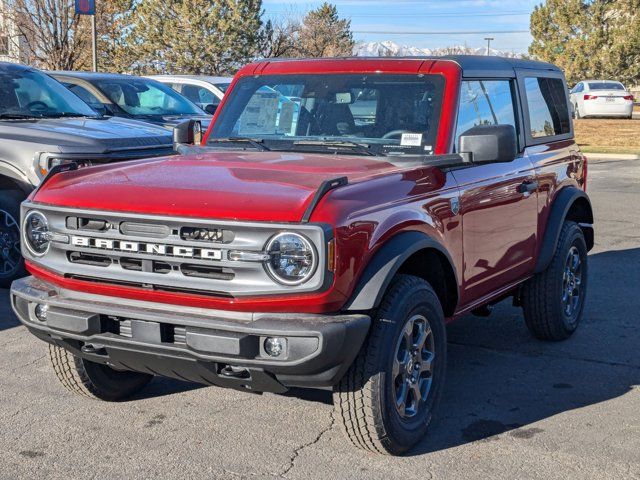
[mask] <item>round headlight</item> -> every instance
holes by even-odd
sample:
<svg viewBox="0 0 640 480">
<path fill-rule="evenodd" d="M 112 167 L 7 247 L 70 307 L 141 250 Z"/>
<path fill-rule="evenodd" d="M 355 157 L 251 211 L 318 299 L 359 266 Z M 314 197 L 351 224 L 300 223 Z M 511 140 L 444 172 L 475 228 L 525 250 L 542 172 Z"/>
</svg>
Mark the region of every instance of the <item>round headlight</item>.
<svg viewBox="0 0 640 480">
<path fill-rule="evenodd" d="M 23 234 L 27 248 L 34 256 L 41 256 L 47 253 L 50 244 L 49 227 L 46 217 L 38 211 L 35 210 L 28 213 L 25 217 L 23 225 Z"/>
<path fill-rule="evenodd" d="M 294 233 L 285 232 L 276 235 L 270 239 L 266 246 L 266 250 L 269 254 L 270 258 L 266 263 L 266 268 L 273 278 L 280 283 L 287 285 L 297 285 L 302 283 L 309 279 L 313 274 L 317 266 L 317 254 L 311 242 L 301 235 Z"/>
</svg>

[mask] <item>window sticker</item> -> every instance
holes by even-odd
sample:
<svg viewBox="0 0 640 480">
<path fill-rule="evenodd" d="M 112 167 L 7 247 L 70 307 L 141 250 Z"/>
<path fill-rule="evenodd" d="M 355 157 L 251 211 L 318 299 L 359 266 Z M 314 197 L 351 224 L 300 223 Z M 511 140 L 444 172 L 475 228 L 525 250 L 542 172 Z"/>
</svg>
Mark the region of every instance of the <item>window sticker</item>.
<svg viewBox="0 0 640 480">
<path fill-rule="evenodd" d="M 421 146 L 423 134 L 419 133 L 403 133 L 401 139 L 400 146 Z"/>
</svg>

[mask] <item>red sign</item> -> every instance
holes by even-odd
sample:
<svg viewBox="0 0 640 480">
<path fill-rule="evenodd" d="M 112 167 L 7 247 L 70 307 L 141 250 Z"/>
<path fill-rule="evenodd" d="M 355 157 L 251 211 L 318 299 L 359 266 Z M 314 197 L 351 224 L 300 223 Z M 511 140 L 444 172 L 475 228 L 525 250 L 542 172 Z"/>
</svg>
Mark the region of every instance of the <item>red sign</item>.
<svg viewBox="0 0 640 480">
<path fill-rule="evenodd" d="M 95 15 L 95 0 L 75 0 L 75 11 L 77 15 Z"/>
</svg>

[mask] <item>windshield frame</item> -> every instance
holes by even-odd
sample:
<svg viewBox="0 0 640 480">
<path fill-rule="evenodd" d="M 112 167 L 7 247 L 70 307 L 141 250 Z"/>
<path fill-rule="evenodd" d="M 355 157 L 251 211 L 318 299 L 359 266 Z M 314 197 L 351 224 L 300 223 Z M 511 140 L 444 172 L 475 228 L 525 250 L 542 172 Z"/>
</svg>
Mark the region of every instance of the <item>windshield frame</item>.
<svg viewBox="0 0 640 480">
<path fill-rule="evenodd" d="M 43 93 L 51 99 L 52 107 L 47 107 L 47 111 L 38 112 L 31 110 L 28 111 L 24 110 L 25 106 L 20 106 L 20 110 L 12 110 L 8 108 L 4 110 L 5 106 L 0 106 L 0 115 L 20 114 L 25 116 L 25 118 L 39 119 L 69 117 L 77 117 L 100 118 L 100 114 L 94 110 L 85 102 L 72 92 L 67 89 L 63 84 L 51 76 L 36 69 L 27 69 L 18 71 L 9 71 L 0 73 L 0 77 L 6 77 L 13 82 L 21 78 L 29 79 L 39 90 L 35 91 L 32 86 L 29 93 L 37 93 L 41 99 Z M 48 104 L 43 100 L 31 100 L 27 105 L 37 102 Z M 16 101 L 20 102 L 19 98 L 16 93 Z M 14 87 L 13 92 L 18 91 Z"/>
<path fill-rule="evenodd" d="M 206 146 L 215 146 L 217 139 L 227 139 L 231 137 L 269 142 L 269 150 L 292 151 L 309 151 L 298 147 L 308 141 L 328 142 L 329 146 L 333 142 L 351 143 L 365 147 L 371 147 L 371 151 L 383 155 L 434 155 L 440 140 L 441 122 L 446 101 L 448 77 L 439 71 L 426 73 L 418 72 L 393 71 L 353 72 L 343 71 L 318 73 L 305 72 L 283 73 L 274 73 L 258 75 L 241 75 L 232 83 L 233 87 L 229 90 L 212 123 L 206 137 Z M 286 80 L 294 85 L 296 77 L 308 77 L 316 79 L 320 77 L 340 77 L 354 77 L 346 82 L 362 78 L 365 85 L 371 84 L 371 88 L 382 83 L 405 82 L 409 80 L 416 83 L 430 83 L 435 93 L 430 112 L 426 112 L 428 131 L 416 132 L 422 134 L 422 141 L 419 147 L 412 150 L 400 144 L 400 139 L 393 145 L 390 140 L 379 137 L 372 137 L 352 135 L 292 135 L 288 136 L 270 135 L 226 135 L 230 128 L 229 123 L 224 125 L 225 116 L 239 96 L 239 92 L 244 83 L 254 81 L 261 82 L 263 86 L 285 84 Z M 240 119 L 241 112 L 235 119 L 231 117 L 232 126 Z M 368 154 L 362 149 L 352 151 L 357 154 Z M 290 142 L 290 147 L 284 148 L 282 143 Z M 241 113 L 246 107 L 248 103 L 246 98 Z M 427 151 L 424 147 L 430 147 Z M 333 148 L 331 153 L 337 149 Z"/>
<path fill-rule="evenodd" d="M 208 116 L 206 112 L 190 100 L 174 90 L 169 86 L 156 80 L 144 77 L 103 77 L 89 80 L 113 105 L 125 114 L 133 118 L 156 118 L 174 116 Z M 127 105 L 121 105 L 110 93 L 105 87 L 106 84 L 118 84 L 130 86 L 133 84 L 142 84 L 157 89 L 173 100 L 187 107 L 189 111 L 184 111 L 180 112 L 165 110 L 161 113 L 141 113 L 130 110 Z"/>
</svg>

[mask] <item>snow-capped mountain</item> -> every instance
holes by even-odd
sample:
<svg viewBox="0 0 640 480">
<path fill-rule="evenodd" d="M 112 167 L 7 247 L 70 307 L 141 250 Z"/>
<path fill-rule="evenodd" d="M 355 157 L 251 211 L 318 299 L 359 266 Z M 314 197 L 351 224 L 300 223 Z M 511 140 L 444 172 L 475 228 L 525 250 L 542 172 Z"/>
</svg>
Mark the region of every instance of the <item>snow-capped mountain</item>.
<svg viewBox="0 0 640 480">
<path fill-rule="evenodd" d="M 457 54 L 478 55 L 487 55 L 487 47 L 474 48 L 463 45 L 442 48 L 430 49 L 426 49 L 405 45 L 401 45 L 389 40 L 380 42 L 363 42 L 357 43 L 354 47 L 353 54 L 356 56 L 436 56 Z M 490 48 L 490 55 L 496 56 L 513 57 L 518 57 L 519 55 L 512 52 L 507 52 Z"/>
</svg>

